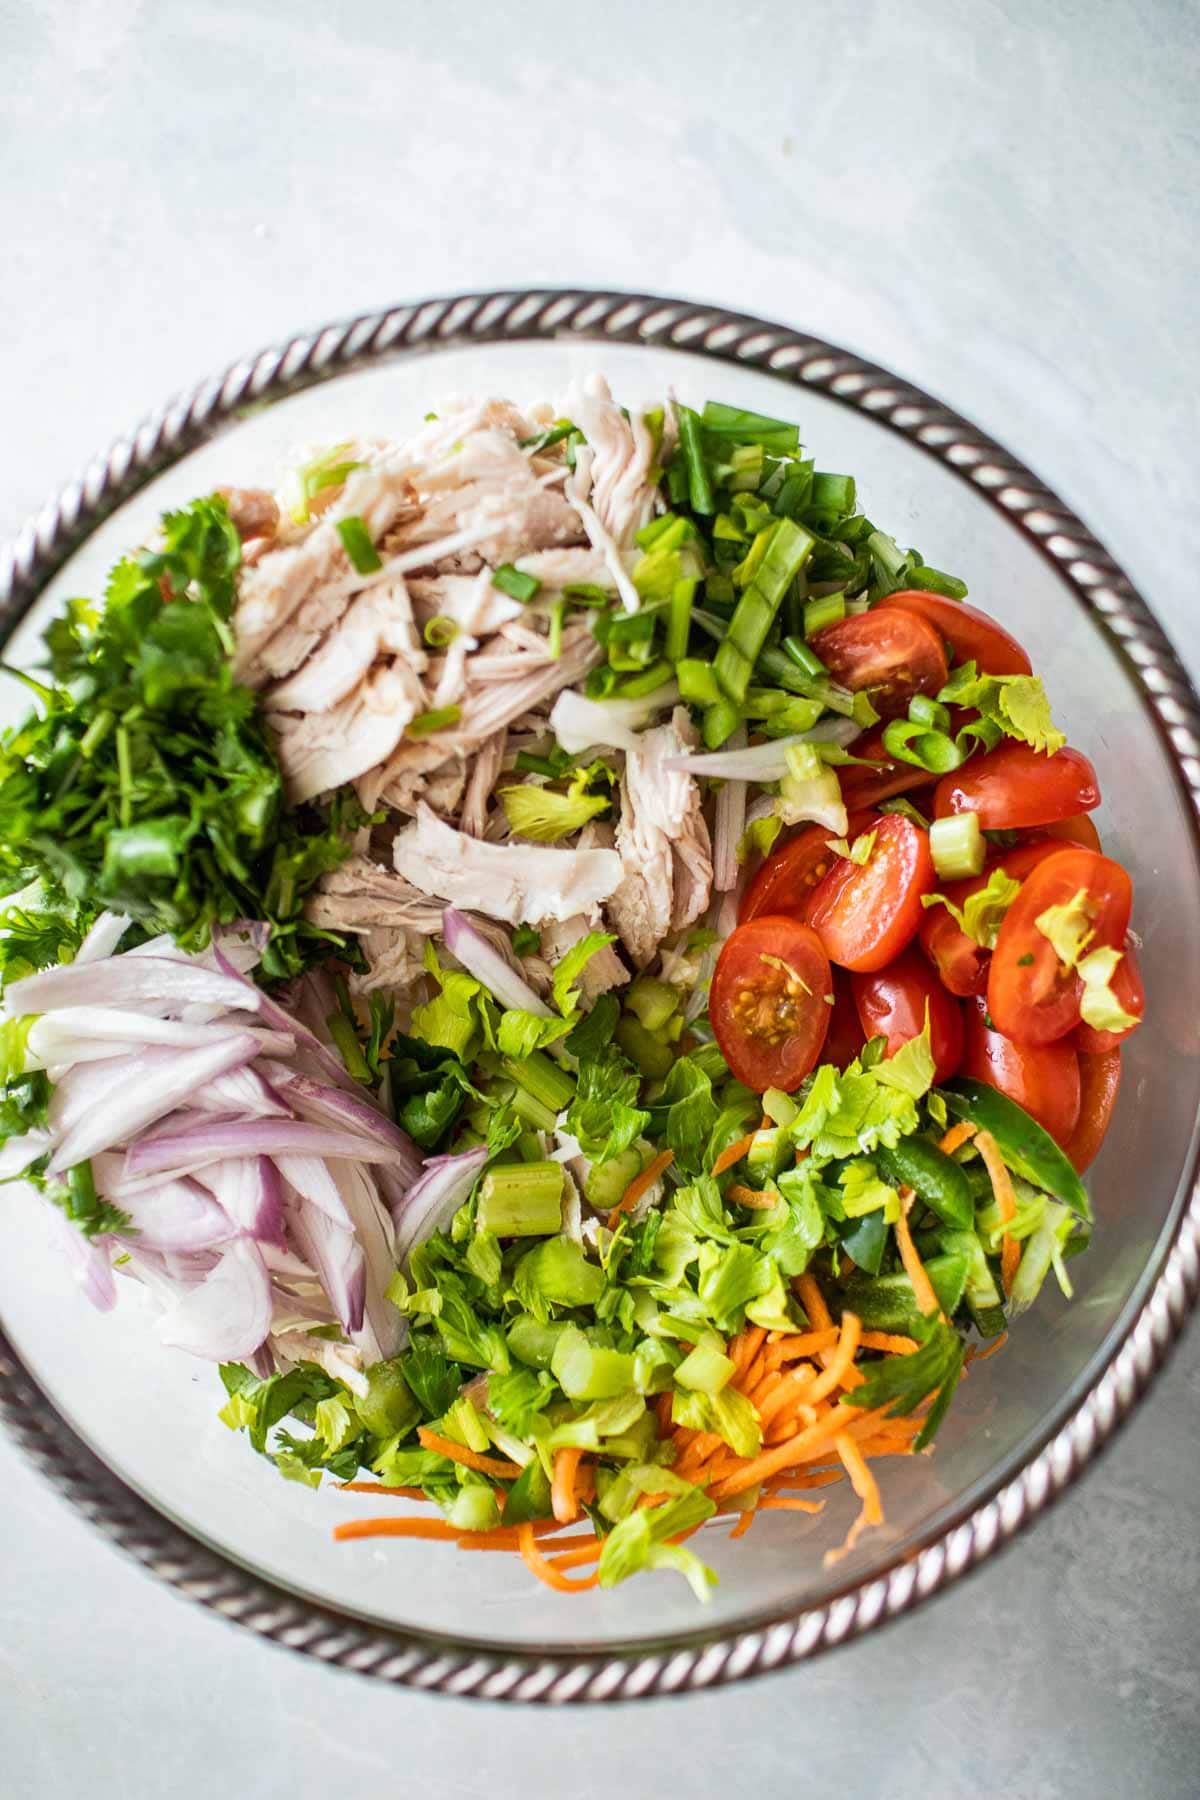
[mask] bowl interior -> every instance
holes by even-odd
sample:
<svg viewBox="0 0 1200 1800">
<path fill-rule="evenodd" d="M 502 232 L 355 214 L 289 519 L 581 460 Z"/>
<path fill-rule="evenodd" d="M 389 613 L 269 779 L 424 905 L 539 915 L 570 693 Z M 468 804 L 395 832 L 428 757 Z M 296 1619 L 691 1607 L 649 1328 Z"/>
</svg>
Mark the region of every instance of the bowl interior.
<svg viewBox="0 0 1200 1800">
<path fill-rule="evenodd" d="M 1097 819 L 1105 845 L 1133 872 L 1149 1022 L 1129 1043 L 1116 1123 L 1090 1180 L 1098 1224 L 1089 1254 L 1069 1265 L 1077 1296 L 1070 1305 L 1048 1287 L 1000 1356 L 971 1368 L 931 1457 L 882 1467 L 888 1523 L 830 1571 L 822 1553 L 842 1539 L 855 1504 L 836 1487 L 821 1519 L 769 1513 L 737 1544 L 719 1522 L 697 1542 L 722 1579 L 703 1614 L 677 1578 L 662 1574 L 568 1600 L 532 1583 L 517 1560 L 410 1542 L 334 1544 L 333 1523 L 387 1508 L 376 1500 L 289 1485 L 216 1419 L 223 1395 L 214 1368 L 157 1345 L 153 1321 L 131 1283 L 113 1316 L 92 1313 L 56 1257 L 32 1196 L 13 1188 L 0 1214 L 0 1320 L 19 1355 L 64 1419 L 129 1486 L 198 1539 L 292 1592 L 399 1630 L 495 1648 L 605 1650 L 718 1633 L 811 1606 L 883 1573 L 1012 1476 L 1066 1416 L 1114 1348 L 1157 1269 L 1181 1202 L 1193 1148 L 1200 1083 L 1200 878 L 1194 822 L 1167 750 L 1131 672 L 1064 580 L 999 508 L 940 463 L 869 416 L 781 378 L 671 350 L 612 344 L 518 342 L 406 355 L 331 380 L 233 421 L 118 510 L 69 561 L 15 635 L 7 657 L 22 664 L 37 659 L 36 635 L 67 595 L 100 593 L 106 568 L 123 550 L 142 541 L 162 509 L 221 483 L 261 484 L 300 450 L 362 432 L 401 436 L 450 393 L 501 392 L 522 400 L 560 396 L 573 376 L 600 367 L 627 405 L 660 397 L 668 386 L 693 404 L 711 396 L 797 420 L 819 466 L 855 473 L 866 510 L 896 536 L 969 581 L 973 601 L 998 614 L 1028 645 L 1065 731 L 1096 761 L 1106 801 Z M 21 712 L 6 690 L 6 722 Z"/>
</svg>

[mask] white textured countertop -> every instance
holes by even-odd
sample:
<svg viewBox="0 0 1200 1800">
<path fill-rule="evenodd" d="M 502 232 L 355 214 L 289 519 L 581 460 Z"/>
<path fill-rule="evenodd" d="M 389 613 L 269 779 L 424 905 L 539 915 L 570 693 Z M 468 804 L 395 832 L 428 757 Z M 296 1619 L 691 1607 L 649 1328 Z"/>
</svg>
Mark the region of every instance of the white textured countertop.
<svg viewBox="0 0 1200 1800">
<path fill-rule="evenodd" d="M 459 289 L 545 284 L 637 287 L 710 299 L 827 335 L 929 388 L 1021 455 L 1079 510 L 1141 586 L 1195 670 L 1200 668 L 1196 591 L 1197 11 L 1187 0 L 936 3 L 655 7 L 614 0 L 595 10 L 529 4 L 408 6 L 156 0 L 0 0 L 4 244 L 0 536 L 97 448 L 169 393 L 263 342 L 377 304 Z M 938 1800 L 944 1795 L 1191 1800 L 1200 1786 L 1196 1503 L 1200 1342 L 1194 1333 L 1098 1468 L 1015 1548 L 910 1620 L 794 1673 L 694 1700 L 552 1714 L 426 1699 L 338 1674 L 265 1646 L 177 1598 L 110 1551 L 0 1439 L 0 1791 L 16 1800 L 301 1799 L 374 1783 L 444 1800 L 543 1795 L 834 1792 L 853 1800 Z"/>
</svg>

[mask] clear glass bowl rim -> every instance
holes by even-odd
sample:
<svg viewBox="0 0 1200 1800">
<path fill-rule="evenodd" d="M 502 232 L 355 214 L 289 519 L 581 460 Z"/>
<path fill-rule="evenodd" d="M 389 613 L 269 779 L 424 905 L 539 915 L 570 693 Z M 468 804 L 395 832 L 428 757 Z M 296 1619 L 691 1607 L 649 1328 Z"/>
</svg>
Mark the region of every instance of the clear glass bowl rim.
<svg viewBox="0 0 1200 1800">
<path fill-rule="evenodd" d="M 192 1536 L 140 1497 L 71 1430 L 0 1331 L 0 1416 L 27 1455 L 108 1540 L 177 1590 L 263 1638 L 337 1666 L 423 1691 L 525 1703 L 599 1702 L 705 1690 L 797 1663 L 899 1617 L 987 1559 L 1036 1518 L 1083 1472 L 1142 1398 L 1178 1337 L 1200 1289 L 1200 1201 L 1195 1152 L 1185 1180 L 1190 1196 L 1114 1332 L 1110 1358 L 1081 1396 L 1064 1399 L 1039 1446 L 1014 1477 L 997 1476 L 982 1499 L 932 1534 L 916 1555 L 815 1605 L 739 1631 L 703 1630 L 603 1653 L 481 1651 L 432 1634 L 377 1626 L 293 1595 Z M 797 330 L 702 303 L 614 291 L 542 290 L 464 294 L 403 304 L 309 332 L 241 361 L 176 398 L 98 456 L 0 551 L 0 643 L 6 642 L 56 571 L 110 512 L 244 410 L 387 358 L 497 341 L 568 339 L 672 348 L 765 371 L 866 413 L 953 469 L 1028 538 L 1053 566 L 1130 673 L 1187 801 L 1192 837 L 1200 844 L 1200 700 L 1159 623 L 1124 573 L 1074 513 L 1016 457 L 923 391 L 848 352 Z"/>
</svg>

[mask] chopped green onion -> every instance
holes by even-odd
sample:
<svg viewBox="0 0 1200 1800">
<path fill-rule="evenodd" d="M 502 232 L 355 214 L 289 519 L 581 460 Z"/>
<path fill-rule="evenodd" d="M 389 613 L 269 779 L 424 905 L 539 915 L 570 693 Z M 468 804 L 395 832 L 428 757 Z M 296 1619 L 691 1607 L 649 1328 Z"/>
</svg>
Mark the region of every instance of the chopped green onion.
<svg viewBox="0 0 1200 1800">
<path fill-rule="evenodd" d="M 571 420 L 559 419 L 554 425 L 535 435 L 518 441 L 519 447 L 536 453 L 551 447 L 569 436 L 575 428 Z"/>
<path fill-rule="evenodd" d="M 423 635 L 426 644 L 437 649 L 448 647 L 460 634 L 461 629 L 457 621 L 447 615 L 437 615 L 428 621 L 424 628 Z"/>
<path fill-rule="evenodd" d="M 715 510 L 714 497 L 705 459 L 699 421 L 693 410 L 682 406 L 678 408 L 680 439 L 686 466 L 690 503 L 694 511 L 702 515 L 711 515 Z"/>
<path fill-rule="evenodd" d="M 710 401 L 704 407 L 702 421 L 704 430 L 711 435 L 735 440 L 738 444 L 759 445 L 772 454 L 795 456 L 799 450 L 799 426 L 756 413 Z"/>
<path fill-rule="evenodd" d="M 692 608 L 697 582 L 696 578 L 684 578 L 675 582 L 672 591 L 665 638 L 664 653 L 668 660 L 675 663 L 686 656 L 690 632 Z"/>
<path fill-rule="evenodd" d="M 940 775 L 956 770 L 965 759 L 964 750 L 950 737 L 941 731 L 929 730 L 912 720 L 893 720 L 884 728 L 883 745 L 889 757 Z"/>
<path fill-rule="evenodd" d="M 702 734 L 706 747 L 710 750 L 715 750 L 725 743 L 741 722 L 741 715 L 738 707 L 732 701 L 722 699 L 707 707 L 702 720 Z"/>
<path fill-rule="evenodd" d="M 808 676 L 815 679 L 827 674 L 827 667 L 805 641 L 793 636 L 783 638 L 783 651 L 801 671 Z"/>
<path fill-rule="evenodd" d="M 564 598 L 571 600 L 578 606 L 589 607 L 607 607 L 611 594 L 599 585 L 588 583 L 573 583 L 565 585 L 562 591 Z"/>
<path fill-rule="evenodd" d="M 690 704 L 705 706 L 715 704 L 722 699 L 721 692 L 711 665 L 696 659 L 684 659 L 676 663 L 675 673 L 682 698 Z"/>
<path fill-rule="evenodd" d="M 506 563 L 499 566 L 492 572 L 491 585 L 508 596 L 523 603 L 531 601 L 538 592 L 542 584 L 538 578 L 519 570 L 511 564 Z"/>
<path fill-rule="evenodd" d="M 804 637 L 810 638 L 826 627 L 842 621 L 846 615 L 846 596 L 843 590 L 807 601 L 804 606 L 803 617 Z"/>
<path fill-rule="evenodd" d="M 979 875 L 982 871 L 986 852 L 986 845 L 976 812 L 967 811 L 934 820 L 929 829 L 930 849 L 937 877 L 943 881 L 953 881 Z"/>
<path fill-rule="evenodd" d="M 553 660 L 558 660 L 562 653 L 563 625 L 566 606 L 565 600 L 560 599 L 551 606 L 548 639 L 548 654 Z"/>
<path fill-rule="evenodd" d="M 811 508 L 840 515 L 853 514 L 856 503 L 856 484 L 853 477 L 846 475 L 815 472 L 812 479 L 812 489 L 809 504 Z"/>
<path fill-rule="evenodd" d="M 480 1185 L 476 1214 L 476 1229 L 501 1237 L 552 1236 L 560 1230 L 562 1220 L 563 1168 L 559 1162 L 543 1161 L 531 1164 L 507 1165 L 491 1169 Z"/>
<path fill-rule="evenodd" d="M 337 522 L 336 529 L 352 565 L 359 574 L 375 573 L 384 565 L 372 542 L 362 517 L 350 516 Z"/>
<path fill-rule="evenodd" d="M 773 529 L 772 538 L 752 583 L 742 594 L 729 625 L 728 635 L 719 647 L 713 664 L 720 684 L 731 700 L 743 700 L 754 668 L 788 587 L 807 561 L 815 542 L 810 534 L 789 519 L 779 519 Z"/>
<path fill-rule="evenodd" d="M 321 454 L 296 471 L 296 478 L 300 493 L 299 504 L 291 508 L 293 520 L 300 525 L 306 523 L 311 515 L 310 501 L 320 492 L 330 487 L 341 486 L 352 472 L 362 465 L 357 461 L 349 460 L 347 454 L 352 446 L 344 442 Z"/>
<path fill-rule="evenodd" d="M 617 691 L 621 699 L 630 699 L 639 698 L 652 694 L 670 680 L 672 675 L 671 664 L 660 659 L 642 673 L 630 676 L 621 682 Z"/>
<path fill-rule="evenodd" d="M 969 587 L 959 579 L 922 564 L 917 564 L 909 569 L 906 577 L 909 587 L 961 601 L 967 598 Z"/>
<path fill-rule="evenodd" d="M 407 734 L 411 737 L 422 737 L 457 724 L 461 716 L 461 706 L 451 705 L 442 708 L 432 709 L 417 715 L 411 720 L 407 728 Z"/>
</svg>

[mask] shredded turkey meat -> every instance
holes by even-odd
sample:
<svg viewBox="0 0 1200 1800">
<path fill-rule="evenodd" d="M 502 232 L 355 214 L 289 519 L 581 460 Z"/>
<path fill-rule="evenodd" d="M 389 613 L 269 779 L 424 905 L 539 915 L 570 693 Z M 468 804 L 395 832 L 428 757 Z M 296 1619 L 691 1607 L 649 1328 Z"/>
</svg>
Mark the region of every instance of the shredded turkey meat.
<svg viewBox="0 0 1200 1800">
<path fill-rule="evenodd" d="M 423 802 L 418 805 L 416 823 L 401 830 L 393 844 L 394 867 L 413 886 L 452 905 L 474 910 L 513 925 L 566 919 L 597 906 L 614 892 L 621 880 L 621 860 L 615 851 L 549 848 L 522 842 L 500 845 L 481 841 L 449 827 Z"/>
<path fill-rule="evenodd" d="M 705 911 L 710 897 L 713 871 L 709 832 L 703 816 L 698 785 L 694 776 L 665 768 L 666 761 L 694 747 L 697 738 L 685 708 L 676 708 L 669 723 L 642 733 L 637 749 L 627 753 L 621 783 L 621 814 L 615 837 L 624 875 L 608 902 L 607 911 L 636 966 L 645 969 L 670 931 L 690 925 Z"/>
</svg>

